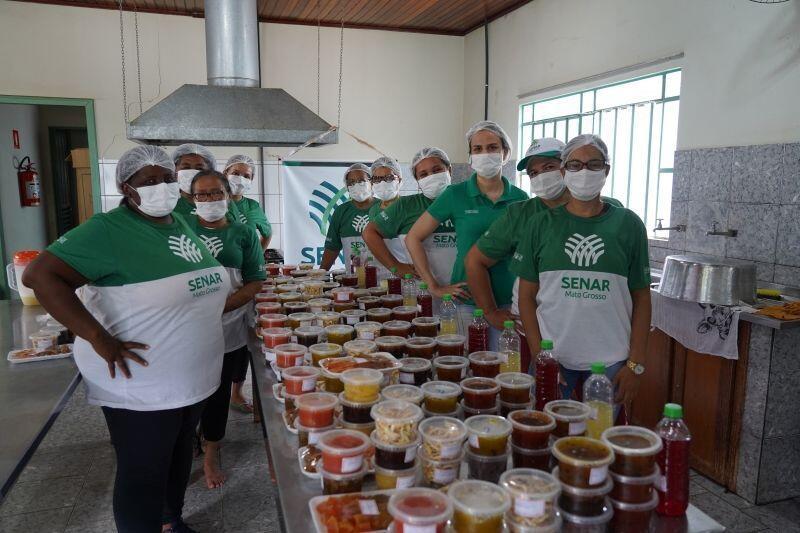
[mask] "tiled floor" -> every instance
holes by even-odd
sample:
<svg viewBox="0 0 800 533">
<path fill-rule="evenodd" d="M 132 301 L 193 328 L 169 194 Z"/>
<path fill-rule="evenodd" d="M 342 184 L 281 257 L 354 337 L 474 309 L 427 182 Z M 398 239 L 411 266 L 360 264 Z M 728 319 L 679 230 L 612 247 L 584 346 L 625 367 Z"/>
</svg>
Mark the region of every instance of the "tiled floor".
<svg viewBox="0 0 800 533">
<path fill-rule="evenodd" d="M 114 459 L 103 417 L 98 408 L 88 406 L 81 386 L 58 419 L 9 495 L 0 507 L 0 533 L 86 533 L 115 531 L 111 503 L 114 469 Z M 184 513 L 187 521 L 202 532 L 270 533 L 279 531 L 274 486 L 268 476 L 266 454 L 260 428 L 252 422 L 251 416 L 231 411 L 225 444 L 222 450 L 222 462 L 229 479 L 223 489 L 211 491 L 205 487 L 202 477 L 202 463 L 195 461 L 191 483 L 187 491 Z M 691 483 L 692 502 L 732 532 L 800 532 L 800 498 L 761 506 L 754 506 L 699 475 L 693 473 Z"/>
</svg>

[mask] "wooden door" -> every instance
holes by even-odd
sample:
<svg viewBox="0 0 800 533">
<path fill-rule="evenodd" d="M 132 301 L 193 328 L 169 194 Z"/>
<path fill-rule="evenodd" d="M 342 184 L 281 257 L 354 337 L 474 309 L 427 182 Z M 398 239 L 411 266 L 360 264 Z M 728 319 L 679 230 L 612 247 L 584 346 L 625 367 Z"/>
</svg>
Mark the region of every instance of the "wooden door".
<svg viewBox="0 0 800 533">
<path fill-rule="evenodd" d="M 643 363 L 646 369 L 641 378 L 641 382 L 637 397 L 631 407 L 628 417 L 630 424 L 650 428 L 654 428 L 662 416 L 663 406 L 671 400 L 671 390 L 674 361 L 673 350 L 676 343 L 673 339 L 660 330 L 655 329 L 649 332 L 646 359 Z"/>
</svg>

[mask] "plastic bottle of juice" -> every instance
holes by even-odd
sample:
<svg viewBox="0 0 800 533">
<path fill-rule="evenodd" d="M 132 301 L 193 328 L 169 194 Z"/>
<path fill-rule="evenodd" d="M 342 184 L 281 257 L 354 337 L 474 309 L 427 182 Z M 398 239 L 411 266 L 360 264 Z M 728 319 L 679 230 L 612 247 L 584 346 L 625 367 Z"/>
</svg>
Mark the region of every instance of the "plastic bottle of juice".
<svg viewBox="0 0 800 533">
<path fill-rule="evenodd" d="M 468 352 L 471 353 L 478 351 L 487 351 L 489 344 L 489 324 L 484 318 L 484 314 L 482 309 L 475 309 L 473 312 L 473 319 L 468 328 Z"/>
<path fill-rule="evenodd" d="M 368 288 L 376 287 L 378 283 L 377 280 L 377 266 L 372 256 L 368 256 L 365 263 L 365 287 Z"/>
<path fill-rule="evenodd" d="M 412 274 L 405 274 L 402 286 L 403 306 L 417 306 L 417 286 Z"/>
<path fill-rule="evenodd" d="M 418 309 L 418 315 L 425 317 L 433 317 L 433 303 L 432 296 L 428 290 L 428 284 L 422 281 L 419 285 L 419 290 L 417 295 Z"/>
<path fill-rule="evenodd" d="M 388 294 L 392 294 L 401 295 L 402 288 L 401 290 L 402 281 L 397 275 L 397 267 L 391 267 L 391 276 L 386 280 L 387 284 Z"/>
<path fill-rule="evenodd" d="M 521 372 L 520 338 L 515 329 L 515 322 L 507 319 L 504 323 L 504 329 L 499 340 L 499 344 L 498 351 L 504 355 L 504 361 L 500 367 L 500 372 Z"/>
<path fill-rule="evenodd" d="M 613 426 L 613 398 L 614 392 L 612 383 L 605 374 L 606 367 L 603 362 L 596 362 L 591 364 L 592 375 L 583 383 L 583 402 L 591 408 L 591 414 L 587 422 L 587 436 L 596 439 L 600 439 L 602 432 Z"/>
<path fill-rule="evenodd" d="M 684 514 L 689 502 L 689 462 L 691 435 L 688 427 L 682 418 L 683 414 L 682 406 L 678 404 L 666 403 L 664 409 L 664 418 L 657 424 L 656 431 L 663 439 L 663 447 L 657 457 L 657 462 L 661 470 L 661 475 L 656 485 L 659 501 L 656 511 L 660 514 L 668 516 L 680 516 Z"/>
<path fill-rule="evenodd" d="M 456 306 L 452 299 L 452 295 L 448 294 L 445 294 L 442 299 L 442 303 L 440 313 L 440 334 L 458 334 L 459 330 L 458 325 L 458 316 Z"/>
<path fill-rule="evenodd" d="M 540 344 L 541 351 L 537 354 L 535 362 L 535 374 L 536 384 L 535 388 L 536 406 L 536 410 L 543 410 L 545 405 L 551 401 L 559 399 L 558 381 L 559 369 L 559 363 L 552 352 L 553 346 L 553 340 L 543 339 Z"/>
</svg>

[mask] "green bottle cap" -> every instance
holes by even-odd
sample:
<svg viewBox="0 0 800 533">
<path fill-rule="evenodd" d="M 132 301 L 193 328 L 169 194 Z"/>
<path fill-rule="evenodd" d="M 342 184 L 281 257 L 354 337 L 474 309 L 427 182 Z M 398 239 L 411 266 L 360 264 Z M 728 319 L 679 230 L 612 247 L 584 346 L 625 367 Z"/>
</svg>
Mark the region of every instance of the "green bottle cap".
<svg viewBox="0 0 800 533">
<path fill-rule="evenodd" d="M 411 279 L 413 278 L 412 274 L 405 274 L 404 277 L 404 279 L 409 280 L 407 279 Z"/>
<path fill-rule="evenodd" d="M 591 370 L 592 374 L 605 374 L 606 367 L 605 363 L 601 362 L 595 362 L 591 364 Z"/>
<path fill-rule="evenodd" d="M 665 404 L 663 413 L 665 417 L 672 419 L 678 419 L 683 418 L 683 410 L 681 405 L 673 403 Z"/>
<path fill-rule="evenodd" d="M 396 274 L 397 270 L 397 267 L 391 267 L 390 271 L 394 274 Z"/>
<path fill-rule="evenodd" d="M 515 322 L 512 320 L 507 320 L 503 322 L 504 328 L 514 328 L 515 326 Z"/>
<path fill-rule="evenodd" d="M 452 301 L 452 295 L 448 294 L 444 294 L 442 299 L 446 302 L 448 301 Z"/>
<path fill-rule="evenodd" d="M 427 290 L 428 288 L 428 287 L 427 283 L 423 282 L 422 281 L 419 285 L 419 288 Z"/>
<path fill-rule="evenodd" d="M 553 341 L 548 339 L 543 339 L 540 343 L 540 348 L 544 350 L 552 350 L 554 345 L 553 346 Z"/>
<path fill-rule="evenodd" d="M 473 317 L 483 317 L 484 315 L 484 313 L 482 309 L 475 309 L 473 312 Z"/>
<path fill-rule="evenodd" d="M 368 261 L 372 261 L 375 259 L 371 256 L 368 256 L 367 259 Z"/>
</svg>

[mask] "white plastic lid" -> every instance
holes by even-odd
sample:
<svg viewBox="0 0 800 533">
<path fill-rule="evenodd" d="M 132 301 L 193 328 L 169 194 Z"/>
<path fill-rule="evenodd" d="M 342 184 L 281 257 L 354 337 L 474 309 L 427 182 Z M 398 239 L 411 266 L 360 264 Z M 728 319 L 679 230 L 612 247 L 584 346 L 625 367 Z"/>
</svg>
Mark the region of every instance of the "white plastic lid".
<svg viewBox="0 0 800 533">
<path fill-rule="evenodd" d="M 425 397 L 438 398 L 447 398 L 458 397 L 461 393 L 461 387 L 457 384 L 446 381 L 430 381 L 421 385 L 421 389 Z"/>
<path fill-rule="evenodd" d="M 354 368 L 345 371 L 340 374 L 340 378 L 346 387 L 349 385 L 354 386 L 368 386 L 372 385 L 379 386 L 383 378 L 383 374 L 377 370 L 365 368 Z"/>
<path fill-rule="evenodd" d="M 502 363 L 503 357 L 501 353 L 490 351 L 476 351 L 469 354 L 468 358 L 471 363 L 478 365 L 496 365 Z"/>
<path fill-rule="evenodd" d="M 397 336 L 393 336 L 381 336 L 375 339 L 375 343 L 386 345 L 398 346 L 400 345 L 405 346 L 406 340 L 404 337 Z"/>
<path fill-rule="evenodd" d="M 469 361 L 466 357 L 460 356 L 441 356 L 434 359 L 433 362 L 434 367 L 439 367 L 447 369 L 458 369 L 463 368 L 467 366 Z"/>
<path fill-rule="evenodd" d="M 306 411 L 321 411 L 334 409 L 338 401 L 337 396 L 331 393 L 321 392 L 314 392 L 296 396 L 295 400 L 297 408 Z"/>
<path fill-rule="evenodd" d="M 408 357 L 401 359 L 401 372 L 406 372 L 413 373 L 425 371 L 430 370 L 431 366 L 431 361 L 423 358 Z"/>
<path fill-rule="evenodd" d="M 359 431 L 344 429 L 340 429 L 327 432 L 320 436 L 317 445 L 323 453 L 333 455 L 339 455 L 348 457 L 362 454 L 368 449 L 371 444 L 370 439 L 365 435 Z"/>
<path fill-rule="evenodd" d="M 508 436 L 512 430 L 512 426 L 509 421 L 502 417 L 494 415 L 477 415 L 469 418 L 465 421 L 465 425 L 469 434 L 477 435 L 480 437 L 499 437 Z"/>
<path fill-rule="evenodd" d="M 313 313 L 307 312 L 298 312 L 294 313 L 288 314 L 288 318 L 294 321 L 303 322 L 312 321 L 317 317 Z M 288 302 L 291 303 L 293 302 Z"/>
<path fill-rule="evenodd" d="M 320 326 L 310 325 L 302 326 L 295 328 L 295 334 L 302 335 L 320 335 L 324 332 L 324 328 Z"/>
<path fill-rule="evenodd" d="M 661 437 L 654 432 L 643 427 L 633 426 L 618 426 L 609 428 L 603 432 L 601 439 L 613 449 L 616 454 L 628 456 L 647 456 L 654 455 L 660 451 L 663 445 Z"/>
<path fill-rule="evenodd" d="M 418 404 L 423 401 L 424 396 L 422 390 L 417 386 L 405 384 L 396 384 L 384 388 L 381 393 L 383 400 L 401 400 L 416 404 Z"/>
<path fill-rule="evenodd" d="M 377 351 L 378 347 L 374 341 L 360 339 L 358 340 L 353 340 L 345 342 L 343 346 L 344 351 L 353 356 L 365 354 L 370 354 Z"/>
<path fill-rule="evenodd" d="M 413 337 L 406 340 L 406 346 L 421 347 L 433 347 L 437 345 L 435 339 L 428 337 Z"/>
<path fill-rule="evenodd" d="M 353 334 L 354 330 L 353 326 L 344 324 L 335 324 L 337 325 L 332 325 L 325 327 L 326 333 L 343 334 Z"/>
<path fill-rule="evenodd" d="M 262 337 L 276 337 L 291 336 L 292 332 L 290 328 L 280 327 L 272 327 L 270 328 L 262 328 L 260 331 Z"/>
<path fill-rule="evenodd" d="M 500 487 L 492 483 L 476 480 L 464 480 L 453 483 L 448 490 L 448 494 L 453 503 L 455 510 L 469 515 L 480 516 L 504 514 L 509 508 L 511 503 L 509 495 Z"/>
<path fill-rule="evenodd" d="M 383 323 L 384 329 L 410 329 L 412 326 L 411 322 L 403 320 L 391 320 Z"/>
<path fill-rule="evenodd" d="M 436 490 L 424 488 L 412 488 L 397 491 L 391 496 L 388 502 L 388 511 L 395 520 L 414 526 L 434 525 L 446 522 L 453 514 L 453 504 L 447 496 Z"/>
<path fill-rule="evenodd" d="M 433 416 L 422 421 L 419 425 L 418 430 L 425 442 L 447 443 L 463 441 L 466 437 L 467 431 L 464 423 L 455 418 L 442 416 Z"/>
<path fill-rule="evenodd" d="M 561 488 L 561 484 L 552 474 L 531 468 L 516 468 L 505 472 L 500 477 L 498 484 L 510 494 L 512 498 L 526 500 L 553 500 L 560 492 Z"/>
<path fill-rule="evenodd" d="M 590 416 L 591 410 L 588 405 L 572 400 L 555 400 L 545 404 L 544 411 L 555 419 L 560 421 L 575 422 L 586 420 Z"/>
<path fill-rule="evenodd" d="M 423 413 L 419 406 L 402 400 L 384 400 L 372 407 L 371 411 L 371 415 L 374 420 L 385 424 L 394 424 L 398 425 L 405 424 L 414 424 L 420 421 L 423 417 Z"/>
<path fill-rule="evenodd" d="M 508 419 L 514 428 L 524 432 L 551 432 L 556 426 L 555 421 L 552 416 L 546 413 L 529 409 L 511 411 L 507 416 Z M 544 422 L 542 425 L 532 425 L 521 422 L 517 419 L 523 419 L 527 417 L 535 418 Z"/>
<path fill-rule="evenodd" d="M 466 342 L 466 338 L 462 335 L 456 334 L 444 334 L 436 337 L 437 343 L 444 345 L 462 345 Z"/>
<path fill-rule="evenodd" d="M 614 459 L 614 453 L 610 446 L 599 440 L 586 437 L 573 436 L 571 437 L 564 437 L 556 440 L 552 447 L 553 456 L 560 462 L 583 467 L 600 467 L 610 464 Z M 563 450 L 569 446 L 573 446 L 578 453 L 576 455 L 582 456 L 586 455 L 584 450 L 597 447 L 602 447 L 606 453 L 601 458 L 593 459 L 587 459 L 570 454 Z"/>
<path fill-rule="evenodd" d="M 296 343 L 286 343 L 275 346 L 274 351 L 278 354 L 298 355 L 303 355 L 307 352 L 307 348 L 303 345 Z"/>
<path fill-rule="evenodd" d="M 507 372 L 496 375 L 495 379 L 500 385 L 501 387 L 506 388 L 520 389 L 529 388 L 533 385 L 534 381 L 533 377 L 527 374 L 516 372 Z"/>
<path fill-rule="evenodd" d="M 296 366 L 294 367 L 290 367 L 282 370 L 281 374 L 284 381 L 294 381 L 316 378 L 320 375 L 320 371 L 318 368 L 307 366 Z"/>
<path fill-rule="evenodd" d="M 477 377 L 468 378 L 461 381 L 460 385 L 463 390 L 473 392 L 476 394 L 489 395 L 497 394 L 500 390 L 500 386 L 493 378 Z M 491 385 L 491 387 L 481 388 L 474 388 L 472 384 Z"/>
<path fill-rule="evenodd" d="M 342 347 L 339 345 L 331 343 L 317 343 L 319 344 L 314 344 L 309 347 L 309 351 L 318 353 L 327 354 L 335 354 L 342 353 Z"/>
</svg>

